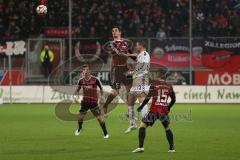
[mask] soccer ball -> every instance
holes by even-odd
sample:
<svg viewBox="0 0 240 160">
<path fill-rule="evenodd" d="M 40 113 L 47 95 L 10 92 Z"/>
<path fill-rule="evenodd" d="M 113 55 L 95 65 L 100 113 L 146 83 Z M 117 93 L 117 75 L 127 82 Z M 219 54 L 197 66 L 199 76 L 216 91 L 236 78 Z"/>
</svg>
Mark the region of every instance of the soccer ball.
<svg viewBox="0 0 240 160">
<path fill-rule="evenodd" d="M 47 14 L 47 7 L 44 5 L 39 5 L 36 9 L 37 14 L 39 15 L 43 15 Z"/>
</svg>

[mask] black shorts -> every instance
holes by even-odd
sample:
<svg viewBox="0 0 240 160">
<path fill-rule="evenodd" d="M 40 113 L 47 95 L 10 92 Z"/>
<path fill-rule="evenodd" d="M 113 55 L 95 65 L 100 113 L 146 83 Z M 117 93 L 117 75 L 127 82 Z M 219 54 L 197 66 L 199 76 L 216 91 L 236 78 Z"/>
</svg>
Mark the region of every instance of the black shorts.
<svg viewBox="0 0 240 160">
<path fill-rule="evenodd" d="M 151 112 L 149 112 L 142 120 L 142 122 L 149 126 L 152 126 L 154 124 L 156 120 L 160 120 L 162 123 L 166 122 L 170 123 L 170 120 L 168 115 L 166 114 L 161 114 L 161 115 Z"/>
<path fill-rule="evenodd" d="M 112 89 L 119 89 L 121 88 L 121 84 L 124 84 L 125 86 L 130 85 L 132 84 L 132 80 L 131 79 L 127 79 L 126 74 L 126 73 L 128 70 L 127 66 L 113 66 L 111 70 L 110 79 L 111 81 L 111 85 Z"/>
<path fill-rule="evenodd" d="M 97 103 L 91 103 L 81 102 L 81 109 L 78 111 L 84 113 L 88 111 L 89 109 L 91 111 L 94 116 L 100 116 L 101 114 L 100 108 L 99 107 Z"/>
</svg>

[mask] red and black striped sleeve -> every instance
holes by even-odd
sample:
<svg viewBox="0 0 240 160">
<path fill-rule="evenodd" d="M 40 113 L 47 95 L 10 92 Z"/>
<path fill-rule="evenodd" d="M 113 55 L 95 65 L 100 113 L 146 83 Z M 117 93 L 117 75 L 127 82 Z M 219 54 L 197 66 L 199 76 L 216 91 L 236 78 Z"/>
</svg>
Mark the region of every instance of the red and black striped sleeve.
<svg viewBox="0 0 240 160">
<path fill-rule="evenodd" d="M 103 90 L 101 81 L 97 78 L 96 79 L 96 83 L 100 90 Z"/>
<path fill-rule="evenodd" d="M 82 86 L 81 79 L 82 81 L 82 78 L 78 80 L 77 87 L 75 91 L 75 94 L 77 91 L 77 94 L 80 90 Z"/>
</svg>

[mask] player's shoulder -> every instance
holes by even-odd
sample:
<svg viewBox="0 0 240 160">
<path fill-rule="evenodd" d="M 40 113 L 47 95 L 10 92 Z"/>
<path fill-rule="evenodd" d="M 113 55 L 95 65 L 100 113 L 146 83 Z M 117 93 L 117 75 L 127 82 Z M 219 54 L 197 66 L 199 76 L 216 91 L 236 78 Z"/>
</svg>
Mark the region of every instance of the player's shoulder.
<svg viewBox="0 0 240 160">
<path fill-rule="evenodd" d="M 91 78 L 92 80 L 99 81 L 100 83 L 100 79 L 96 76 L 93 76 L 92 74 Z"/>
<path fill-rule="evenodd" d="M 109 42 L 116 43 L 124 43 L 122 42 L 126 43 L 130 42 L 130 40 L 125 38 L 120 38 L 122 39 L 113 40 Z"/>
<path fill-rule="evenodd" d="M 143 59 L 148 61 L 150 58 L 150 56 L 148 52 L 146 51 L 145 50 L 142 54 L 142 57 Z"/>
<path fill-rule="evenodd" d="M 140 53 L 140 56 L 144 57 L 148 57 L 149 55 L 150 54 L 146 51 L 142 51 L 144 52 Z"/>
<path fill-rule="evenodd" d="M 150 57 L 147 51 L 145 51 L 141 52 L 137 57 L 139 57 L 137 58 L 143 61 L 149 61 Z"/>
<path fill-rule="evenodd" d="M 173 88 L 173 87 L 172 83 L 168 82 L 166 82 L 166 85 L 172 88 Z"/>
<path fill-rule="evenodd" d="M 85 79 L 82 77 L 81 76 L 78 80 L 77 84 L 83 83 L 81 82 Z"/>
<path fill-rule="evenodd" d="M 130 42 L 130 40 L 126 38 L 121 38 L 120 41 L 125 42 Z"/>
<path fill-rule="evenodd" d="M 160 80 L 160 84 L 161 83 L 165 85 L 170 87 L 171 86 L 173 85 L 171 83 L 166 81 L 167 80 Z"/>
<path fill-rule="evenodd" d="M 171 90 L 173 90 L 173 85 L 169 82 L 165 81 L 165 86 Z"/>
<path fill-rule="evenodd" d="M 146 51 L 144 51 L 144 56 L 149 56 L 149 53 Z"/>
<path fill-rule="evenodd" d="M 163 80 L 157 80 L 155 81 L 155 85 L 168 86 L 166 87 L 172 88 L 172 84 L 162 79 Z"/>
</svg>

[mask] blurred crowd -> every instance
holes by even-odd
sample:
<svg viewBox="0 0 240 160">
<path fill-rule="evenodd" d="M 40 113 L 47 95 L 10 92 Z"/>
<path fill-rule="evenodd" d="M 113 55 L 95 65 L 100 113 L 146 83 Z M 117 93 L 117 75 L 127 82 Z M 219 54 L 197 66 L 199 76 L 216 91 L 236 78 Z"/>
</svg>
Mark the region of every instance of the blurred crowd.
<svg viewBox="0 0 240 160">
<path fill-rule="evenodd" d="M 193 3 L 193 9 L 192 7 L 193 13 L 193 35 L 196 36 L 211 36 L 215 37 L 232 36 L 240 36 L 240 0 L 194 0 Z"/>
<path fill-rule="evenodd" d="M 124 35 L 128 37 L 155 37 L 159 38 L 170 37 L 185 37 L 189 35 L 189 0 L 102 0 L 73 0 L 72 20 L 72 24 L 75 30 L 75 37 L 95 37 L 110 36 L 111 25 L 117 25 L 121 27 Z M 27 38 L 33 36 L 39 36 L 39 34 L 44 33 L 44 28 L 49 26 L 54 27 L 68 27 L 68 0 L 48 1 L 48 14 L 44 17 L 36 15 L 35 11 L 39 1 L 21 0 L 0 0 L 0 35 L 1 39 L 12 39 Z M 240 0 L 192 0 L 192 26 L 193 36 L 199 37 L 208 36 L 240 36 Z"/>
<path fill-rule="evenodd" d="M 185 36 L 188 32 L 188 2 L 184 0 L 178 2 L 174 0 L 120 0 L 111 0 L 113 1 L 105 0 L 100 0 L 102 1 L 94 0 L 90 1 L 86 0 L 76 0 L 74 4 L 74 10 L 73 10 L 75 14 L 73 20 L 74 26 L 76 26 L 79 36 L 104 36 L 103 34 L 108 33 L 112 25 L 116 25 L 121 26 L 123 32 L 125 36 L 132 37 L 155 37 L 158 33 L 158 36 Z"/>
</svg>

